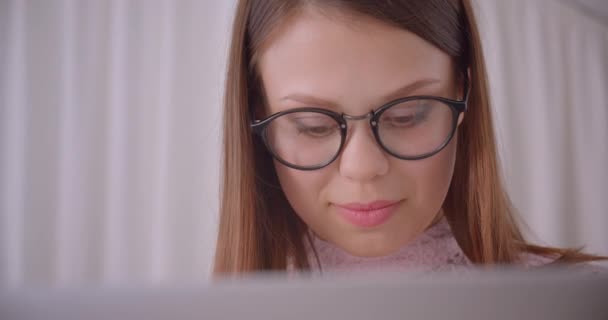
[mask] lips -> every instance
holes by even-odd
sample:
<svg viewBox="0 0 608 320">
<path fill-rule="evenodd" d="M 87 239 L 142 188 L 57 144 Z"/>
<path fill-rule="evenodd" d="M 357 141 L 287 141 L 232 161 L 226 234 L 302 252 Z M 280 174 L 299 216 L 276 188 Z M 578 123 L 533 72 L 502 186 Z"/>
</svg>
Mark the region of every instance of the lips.
<svg viewBox="0 0 608 320">
<path fill-rule="evenodd" d="M 349 210 L 360 211 L 371 211 L 380 209 L 388 207 L 399 203 L 399 201 L 378 200 L 380 201 L 376 201 L 369 203 L 356 203 L 340 204 L 336 204 L 337 207 L 344 208 Z"/>
<path fill-rule="evenodd" d="M 357 203 L 335 204 L 338 213 L 350 223 L 358 227 L 369 228 L 381 225 L 393 215 L 401 202 L 401 201 L 380 200 L 369 203 Z"/>
</svg>

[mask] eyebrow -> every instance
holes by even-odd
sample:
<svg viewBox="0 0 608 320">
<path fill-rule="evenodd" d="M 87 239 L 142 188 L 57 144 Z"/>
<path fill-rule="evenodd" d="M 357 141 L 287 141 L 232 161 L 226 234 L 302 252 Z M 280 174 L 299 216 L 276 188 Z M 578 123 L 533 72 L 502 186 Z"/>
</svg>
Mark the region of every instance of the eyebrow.
<svg viewBox="0 0 608 320">
<path fill-rule="evenodd" d="M 432 78 L 427 78 L 425 79 L 421 79 L 414 82 L 401 87 L 387 95 L 381 97 L 383 101 L 391 101 L 399 98 L 406 97 L 417 90 L 440 82 L 440 80 Z M 296 93 L 292 93 L 280 99 L 280 101 L 290 100 L 306 104 L 317 105 L 321 105 L 334 108 L 338 108 L 338 103 L 332 102 L 332 101 L 309 95 Z"/>
</svg>

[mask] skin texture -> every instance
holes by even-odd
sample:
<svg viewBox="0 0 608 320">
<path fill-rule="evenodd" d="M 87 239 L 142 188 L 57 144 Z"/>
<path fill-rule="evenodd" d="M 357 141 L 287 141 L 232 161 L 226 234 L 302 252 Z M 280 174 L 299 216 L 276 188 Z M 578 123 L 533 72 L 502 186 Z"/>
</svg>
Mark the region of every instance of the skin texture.
<svg viewBox="0 0 608 320">
<path fill-rule="evenodd" d="M 363 115 L 394 99 L 414 95 L 432 95 L 461 100 L 453 69 L 453 63 L 448 55 L 412 33 L 367 17 L 355 16 L 307 7 L 285 20 L 266 41 L 262 49 L 258 66 L 267 100 L 265 115 L 297 107 L 315 106 L 351 115 Z M 368 121 L 349 121 L 347 140 L 340 156 L 327 167 L 312 171 L 299 171 L 274 162 L 281 186 L 295 211 L 317 236 L 357 256 L 381 256 L 391 254 L 414 239 L 442 215 L 441 209 L 453 174 L 457 141 L 455 136 L 445 149 L 433 156 L 422 160 L 406 161 L 395 158 L 383 151 L 376 142 Z M 368 203 L 378 200 L 400 201 L 394 215 L 381 225 L 369 228 L 354 226 L 339 214 L 335 204 Z"/>
</svg>

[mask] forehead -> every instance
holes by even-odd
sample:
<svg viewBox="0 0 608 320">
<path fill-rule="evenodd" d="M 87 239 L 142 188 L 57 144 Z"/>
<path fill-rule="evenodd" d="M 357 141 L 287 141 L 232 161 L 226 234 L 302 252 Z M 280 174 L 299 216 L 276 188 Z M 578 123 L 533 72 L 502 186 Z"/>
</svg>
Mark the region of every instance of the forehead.
<svg viewBox="0 0 608 320">
<path fill-rule="evenodd" d="M 446 86 L 452 79 L 452 61 L 447 54 L 411 32 L 382 22 L 370 17 L 323 13 L 311 8 L 307 8 L 290 17 L 280 24 L 261 50 L 258 70 L 263 80 L 266 96 L 271 107 L 279 103 L 281 98 L 295 93 L 315 96 L 347 105 L 360 106 L 379 103 L 378 97 L 388 95 L 397 89 L 421 79 L 439 79 L 436 90 L 441 86 Z"/>
</svg>

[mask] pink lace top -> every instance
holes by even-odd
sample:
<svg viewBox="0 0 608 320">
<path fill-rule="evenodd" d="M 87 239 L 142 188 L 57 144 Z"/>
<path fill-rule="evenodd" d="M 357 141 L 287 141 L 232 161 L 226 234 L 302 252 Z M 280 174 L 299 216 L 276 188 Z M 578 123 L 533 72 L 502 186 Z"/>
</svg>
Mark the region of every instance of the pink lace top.
<svg viewBox="0 0 608 320">
<path fill-rule="evenodd" d="M 338 247 L 317 237 L 313 237 L 313 241 L 319 260 L 318 265 L 313 252 L 309 249 L 309 259 L 312 273 L 327 272 L 349 273 L 354 272 L 415 271 L 425 272 L 432 271 L 462 271 L 470 269 L 473 265 L 463 252 L 457 242 L 445 217 L 443 218 L 398 251 L 388 256 L 376 257 L 359 257 L 351 255 Z M 522 260 L 522 266 L 538 266 L 550 262 L 551 259 L 539 256 L 527 255 Z"/>
</svg>

